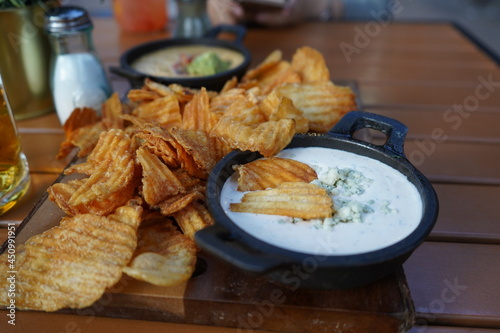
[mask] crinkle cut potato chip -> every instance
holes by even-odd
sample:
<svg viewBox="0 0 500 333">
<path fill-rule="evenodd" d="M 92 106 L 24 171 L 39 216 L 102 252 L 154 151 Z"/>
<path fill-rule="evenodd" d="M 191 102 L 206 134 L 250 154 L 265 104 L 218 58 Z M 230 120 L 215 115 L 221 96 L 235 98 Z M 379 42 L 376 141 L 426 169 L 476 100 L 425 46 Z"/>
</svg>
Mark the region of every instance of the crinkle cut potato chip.
<svg viewBox="0 0 500 333">
<path fill-rule="evenodd" d="M 132 260 L 127 266 L 122 269 L 124 273 L 136 279 L 154 284 L 160 286 L 172 286 L 185 282 L 190 278 L 194 271 L 197 257 L 196 258 L 197 249 L 193 240 L 180 232 L 171 220 L 160 215 L 155 221 L 148 223 L 145 220 L 139 229 L 138 244 Z"/>
<path fill-rule="evenodd" d="M 195 201 L 201 201 L 205 199 L 204 190 L 205 192 L 205 186 L 198 186 L 189 190 L 185 193 L 181 193 L 177 195 L 170 197 L 164 201 L 158 204 L 155 208 L 158 208 L 163 215 L 168 216 L 172 216 L 179 211 L 183 209 Z"/>
<path fill-rule="evenodd" d="M 208 211 L 205 205 L 197 201 L 194 201 L 182 209 L 173 214 L 174 217 L 184 234 L 192 239 L 194 239 L 195 232 L 213 224 L 214 222 L 213 218 Z"/>
<path fill-rule="evenodd" d="M 105 126 L 101 123 L 96 111 L 90 108 L 76 108 L 71 114 L 66 121 L 63 127 L 65 132 L 65 140 L 61 143 L 57 157 L 59 160 L 69 155 L 74 148 L 78 148 L 79 150 L 77 154 L 78 157 L 83 157 L 88 155 L 96 145 L 100 133 L 105 130 Z"/>
<path fill-rule="evenodd" d="M 297 133 L 305 133 L 309 131 L 309 121 L 302 111 L 297 108 L 293 103 L 291 99 L 285 96 L 280 96 L 274 91 L 264 98 L 260 104 L 260 108 L 262 112 L 266 115 L 266 120 L 292 119 L 295 121 Z"/>
<path fill-rule="evenodd" d="M 235 101 L 226 112 L 212 130 L 211 134 L 220 138 L 233 149 L 256 151 L 260 152 L 263 156 L 268 157 L 273 156 L 285 147 L 292 139 L 296 131 L 295 121 L 292 119 L 266 120 L 265 115 L 259 106 L 247 99 Z"/>
<path fill-rule="evenodd" d="M 224 140 L 231 148 L 236 149 L 254 151 L 260 152 L 263 156 L 268 157 L 275 155 L 290 143 L 295 133 L 295 123 L 293 119 L 281 119 L 277 121 L 269 121 L 261 123 L 256 126 L 247 125 L 233 121 L 230 117 L 224 117 L 219 122 L 214 129 L 214 132 Z"/>
<path fill-rule="evenodd" d="M 123 205 L 132 198 L 135 188 L 136 174 L 132 144 L 132 141 L 124 131 L 117 129 L 112 129 L 101 133 L 97 146 L 88 157 L 86 162 L 72 166 L 66 169 L 65 174 L 82 173 L 90 176 L 76 183 L 66 185 L 55 184 L 48 190 L 51 198 L 67 213 L 92 213 L 102 215 L 110 214 L 118 207 Z"/>
<path fill-rule="evenodd" d="M 106 129 L 112 129 L 110 128 L 120 129 L 124 129 L 124 123 L 121 117 L 123 114 L 123 106 L 121 102 L 117 93 L 115 91 L 102 105 L 102 112 L 103 116 L 102 121 Z"/>
<path fill-rule="evenodd" d="M 177 159 L 177 153 L 173 146 L 169 142 L 171 139 L 171 135 L 161 127 L 150 124 L 139 126 L 135 129 L 134 138 L 139 141 L 140 145 L 146 148 L 162 159 L 169 167 L 178 168 L 180 164 Z"/>
<path fill-rule="evenodd" d="M 257 85 L 262 93 L 263 95 L 267 94 L 271 92 L 278 86 L 285 83 L 300 83 L 301 81 L 300 75 L 293 70 L 289 62 L 285 61 L 282 61 L 270 68 L 260 75 Z"/>
<path fill-rule="evenodd" d="M 180 181 L 176 176 L 156 155 L 141 147 L 139 147 L 136 152 L 138 160 L 142 167 L 142 195 L 144 199 L 149 205 L 154 206 L 171 196 L 178 194 L 186 190 Z"/>
<path fill-rule="evenodd" d="M 181 129 L 173 128 L 170 132 L 172 137 L 169 142 L 177 149 L 177 156 L 182 166 L 183 164 L 183 156 L 184 152 L 192 158 L 196 164 L 197 168 L 202 170 L 192 175 L 199 174 L 202 179 L 206 178 L 205 173 L 208 177 L 208 174 L 215 165 L 219 159 L 223 157 L 214 145 L 216 144 L 209 135 L 208 133 L 202 130 L 190 129 Z"/>
<path fill-rule="evenodd" d="M 244 75 L 242 79 L 243 82 L 252 80 L 257 79 L 266 72 L 279 64 L 282 60 L 282 50 L 274 50 L 259 64 L 254 68 L 247 71 Z"/>
<path fill-rule="evenodd" d="M 132 200 L 129 204 L 118 208 L 115 213 L 106 217 L 89 214 L 85 214 L 64 218 L 59 225 L 31 238 L 16 249 L 16 308 L 21 309 L 32 309 L 46 311 L 54 311 L 64 308 L 83 308 L 91 305 L 101 297 L 106 290 L 118 282 L 122 275 L 122 270 L 132 257 L 137 245 L 137 229 L 140 223 L 142 210 L 140 201 Z M 3 267 L 0 271 L 0 305 L 6 306 L 9 300 L 6 273 L 13 270 L 8 268 L 7 253 L 0 255 L 0 262 Z"/>
<path fill-rule="evenodd" d="M 285 96 L 291 99 L 296 107 L 303 112 L 304 116 L 309 120 L 310 131 L 324 133 L 331 129 L 336 122 L 345 114 L 356 109 L 355 95 L 350 87 L 343 87 L 334 85 L 331 81 L 320 81 L 316 82 L 297 84 L 285 84 L 276 88 L 276 93 L 281 96 Z"/>
<path fill-rule="evenodd" d="M 246 90 L 241 88 L 233 88 L 226 91 L 222 92 L 210 100 L 210 110 L 211 114 L 215 114 L 220 118 L 229 108 L 235 101 L 236 99 L 240 99 L 245 100 L 245 94 Z"/>
<path fill-rule="evenodd" d="M 330 74 L 329 70 L 326 65 L 324 58 L 322 54 L 316 50 L 308 46 L 304 46 L 298 49 L 297 49 L 292 58 L 291 67 L 300 77 L 302 82 L 307 83 L 307 82 L 324 81 L 330 81 Z"/>
<path fill-rule="evenodd" d="M 230 203 L 230 210 L 234 212 L 241 212 L 263 214 L 278 215 L 306 219 L 327 218 L 333 216 L 333 200 L 328 194 L 326 190 L 312 183 L 296 182 L 286 182 L 275 188 L 249 192 L 245 193 L 240 203 Z"/>
<path fill-rule="evenodd" d="M 304 182 L 308 183 L 318 178 L 317 174 L 313 168 L 306 164 L 295 160 L 275 157 L 264 159 L 259 159 L 246 164 L 236 166 L 235 169 L 238 174 L 238 185 L 237 189 L 244 192 L 249 191 L 263 190 L 269 188 L 274 188 L 285 182 Z"/>
<path fill-rule="evenodd" d="M 201 90 L 195 94 L 193 98 L 185 105 L 184 110 L 182 114 L 182 125 L 184 129 L 202 130 L 208 133 L 213 126 L 212 118 L 210 112 L 209 97 L 207 92 L 205 88 L 201 88 Z"/>
<path fill-rule="evenodd" d="M 179 126 L 182 124 L 182 120 L 179 102 L 174 95 L 168 95 L 166 96 L 160 97 L 151 101 L 141 103 L 133 110 L 132 114 L 138 117 L 145 119 L 150 122 L 154 123 L 166 128 L 171 127 Z"/>
</svg>

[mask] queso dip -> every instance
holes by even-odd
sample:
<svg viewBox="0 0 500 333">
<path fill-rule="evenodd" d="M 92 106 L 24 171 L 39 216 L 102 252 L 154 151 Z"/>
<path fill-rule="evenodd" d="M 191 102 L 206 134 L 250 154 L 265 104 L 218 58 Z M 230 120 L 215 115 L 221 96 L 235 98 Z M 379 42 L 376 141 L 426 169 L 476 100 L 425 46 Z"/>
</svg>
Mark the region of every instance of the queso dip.
<svg viewBox="0 0 500 333">
<path fill-rule="evenodd" d="M 244 56 L 239 52 L 227 48 L 201 45 L 187 45 L 183 46 L 174 46 L 151 52 L 140 57 L 131 64 L 131 67 L 140 72 L 155 76 L 172 77 L 188 77 L 197 76 L 188 73 L 185 69 L 193 59 L 200 55 L 210 52 L 215 53 L 221 61 L 228 63 L 228 70 L 239 66 L 244 60 Z"/>
<path fill-rule="evenodd" d="M 367 157 L 340 150 L 317 147 L 285 149 L 276 156 L 293 159 L 307 164 L 314 168 L 318 175 L 318 179 L 312 182 L 327 189 L 333 199 L 335 212 L 332 218 L 305 221 L 288 217 L 261 214 L 233 212 L 228 208 L 231 202 L 240 202 L 244 192 L 237 191 L 237 173 L 233 174 L 224 184 L 221 194 L 221 203 L 228 217 L 238 226 L 251 235 L 270 244 L 293 251 L 318 255 L 346 255 L 364 253 L 384 248 L 401 240 L 413 232 L 421 221 L 423 205 L 420 195 L 416 187 L 401 173 L 386 164 Z"/>
</svg>

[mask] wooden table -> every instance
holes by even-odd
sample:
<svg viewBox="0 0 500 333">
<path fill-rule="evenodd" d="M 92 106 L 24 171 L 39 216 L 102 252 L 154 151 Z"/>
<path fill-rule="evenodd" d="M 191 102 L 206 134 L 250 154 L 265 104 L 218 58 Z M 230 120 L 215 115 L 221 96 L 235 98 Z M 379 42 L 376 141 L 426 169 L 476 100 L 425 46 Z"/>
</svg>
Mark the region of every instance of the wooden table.
<svg viewBox="0 0 500 333">
<path fill-rule="evenodd" d="M 440 214 L 437 224 L 428 239 L 410 258 L 404 266 L 417 314 L 417 324 L 410 333 L 423 332 L 491 332 L 500 327 L 500 284 L 498 280 L 500 273 L 500 153 L 500 70 L 497 63 L 452 25 L 444 23 L 378 23 L 374 21 L 345 23 L 310 23 L 286 29 L 251 29 L 244 42 L 253 55 L 252 65 L 256 64 L 275 48 L 281 49 L 288 59 L 298 46 L 309 45 L 324 53 L 333 80 L 355 80 L 358 84 L 364 110 L 392 117 L 406 124 L 409 128 L 405 149 L 407 156 L 433 183 L 440 199 Z M 19 205 L 0 218 L 0 224 L 5 227 L 10 222 L 19 224 L 62 170 L 67 161 L 56 161 L 54 157 L 63 138 L 62 130 L 54 113 L 18 123 L 26 155 L 30 163 L 32 184 L 30 192 Z M 234 328 L 228 328 L 59 314 L 34 313 L 20 313 L 18 319 L 23 325 L 18 331 L 56 332 L 139 331 L 168 330 L 174 332 L 239 332 Z M 121 35 L 112 19 L 95 18 L 94 38 L 98 53 L 106 65 L 116 65 L 122 52 L 135 44 L 168 36 L 169 32 L 147 35 Z M 123 95 L 129 87 L 126 80 L 110 75 L 114 88 Z M 6 228 L 0 228 L 0 240 L 7 237 Z"/>
</svg>

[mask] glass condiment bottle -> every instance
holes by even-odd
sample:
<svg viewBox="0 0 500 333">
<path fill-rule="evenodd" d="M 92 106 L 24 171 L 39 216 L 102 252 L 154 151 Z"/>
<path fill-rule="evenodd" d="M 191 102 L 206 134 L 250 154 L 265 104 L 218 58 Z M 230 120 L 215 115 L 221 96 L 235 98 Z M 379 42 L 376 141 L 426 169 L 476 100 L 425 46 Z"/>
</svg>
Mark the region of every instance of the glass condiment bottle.
<svg viewBox="0 0 500 333">
<path fill-rule="evenodd" d="M 62 6 L 49 11 L 46 15 L 45 29 L 48 35 L 53 51 L 53 58 L 51 62 L 51 85 L 54 103 L 60 121 L 63 125 L 75 108 L 89 107 L 99 112 L 103 103 L 112 93 L 112 89 L 109 83 L 102 65 L 96 54 L 92 39 L 92 33 L 93 25 L 86 10 L 80 7 L 72 6 Z"/>
<path fill-rule="evenodd" d="M 175 37 L 194 38 L 202 37 L 211 25 L 207 10 L 207 0 L 176 0 L 177 8 L 177 20 L 175 25 L 174 34 Z"/>
</svg>

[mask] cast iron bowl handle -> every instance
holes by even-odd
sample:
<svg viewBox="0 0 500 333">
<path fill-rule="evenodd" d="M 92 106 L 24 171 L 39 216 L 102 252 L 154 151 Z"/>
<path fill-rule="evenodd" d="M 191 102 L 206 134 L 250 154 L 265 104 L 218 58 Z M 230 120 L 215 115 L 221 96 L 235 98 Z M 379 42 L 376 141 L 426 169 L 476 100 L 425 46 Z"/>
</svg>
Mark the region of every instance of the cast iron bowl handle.
<svg viewBox="0 0 500 333">
<path fill-rule="evenodd" d="M 372 113 L 360 111 L 352 111 L 343 116 L 339 121 L 328 133 L 332 135 L 343 135 L 352 138 L 355 132 L 364 128 L 373 129 L 381 132 L 387 136 L 387 140 L 382 146 L 382 147 L 399 155 L 405 157 L 404 150 L 404 143 L 408 128 L 402 123 L 394 119 Z"/>
<path fill-rule="evenodd" d="M 245 27 L 240 25 L 217 25 L 206 32 L 203 37 L 206 38 L 216 39 L 220 33 L 233 33 L 235 37 L 235 38 L 232 42 L 236 44 L 243 44 L 243 41 L 246 35 L 247 31 Z"/>
<path fill-rule="evenodd" d="M 257 273 L 263 273 L 276 268 L 286 263 L 282 257 L 273 256 L 257 252 L 255 250 L 245 246 L 243 242 L 238 241 L 238 236 L 219 224 L 214 224 L 198 231 L 195 234 L 196 243 L 200 245 L 205 250 L 217 257 L 223 259 L 244 270 Z"/>
<path fill-rule="evenodd" d="M 144 79 L 144 75 L 123 67 L 113 66 L 109 66 L 109 69 L 111 73 L 115 74 L 128 79 L 133 80 L 142 80 Z"/>
</svg>

